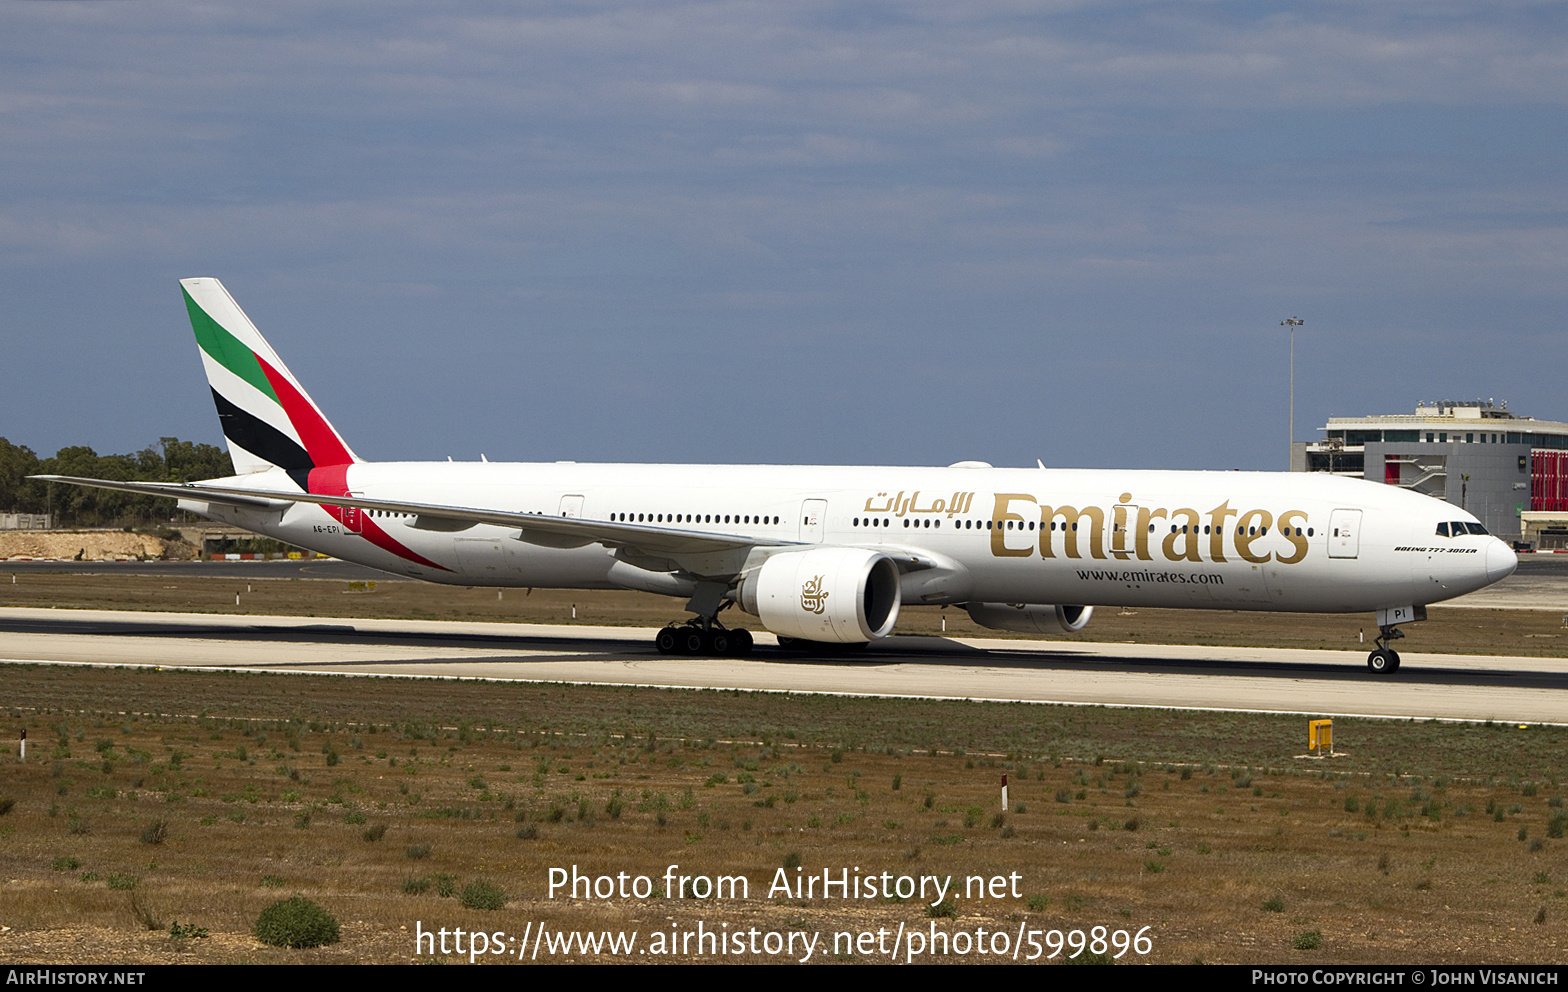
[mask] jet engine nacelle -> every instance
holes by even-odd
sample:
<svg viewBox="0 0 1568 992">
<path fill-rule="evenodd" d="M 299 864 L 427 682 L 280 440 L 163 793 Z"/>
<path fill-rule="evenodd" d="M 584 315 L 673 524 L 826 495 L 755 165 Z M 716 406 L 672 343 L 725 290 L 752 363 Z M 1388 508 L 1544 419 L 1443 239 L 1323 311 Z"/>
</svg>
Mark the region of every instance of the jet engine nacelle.
<svg viewBox="0 0 1568 992">
<path fill-rule="evenodd" d="M 880 552 L 852 548 L 827 548 L 811 550 L 783 552 L 772 555 L 742 581 L 737 595 L 742 610 L 757 616 L 768 630 L 779 636 L 820 642 L 863 643 L 886 636 L 894 626 L 900 606 L 900 576 L 893 560 Z"/>
<path fill-rule="evenodd" d="M 968 603 L 966 608 L 973 622 L 988 628 L 1029 633 L 1049 633 L 1057 627 L 1068 632 L 1077 632 L 1085 627 L 1092 615 L 1093 607 L 1066 605 L 981 603 Z"/>
</svg>

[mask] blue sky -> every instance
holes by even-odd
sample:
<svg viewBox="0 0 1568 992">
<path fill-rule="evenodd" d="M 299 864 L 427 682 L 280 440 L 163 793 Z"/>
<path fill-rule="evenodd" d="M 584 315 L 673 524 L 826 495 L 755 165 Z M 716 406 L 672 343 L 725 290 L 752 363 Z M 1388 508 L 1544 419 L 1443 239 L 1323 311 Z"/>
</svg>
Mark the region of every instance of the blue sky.
<svg viewBox="0 0 1568 992">
<path fill-rule="evenodd" d="M 0 435 L 46 454 L 67 443 L 130 451 L 166 435 L 217 442 L 219 432 L 175 281 L 189 275 L 220 277 L 363 457 L 940 464 L 971 457 L 1002 464 L 1273 469 L 1285 466 L 1288 354 L 1281 319 L 1296 315 L 1297 438 L 1332 416 L 1411 411 L 1419 399 L 1494 397 L 1538 418 L 1568 419 L 1562 317 L 1568 289 L 1568 8 L 1556 3 L 801 2 L 217 5 L 101 0 L 12 1 L 0 8 Z"/>
</svg>

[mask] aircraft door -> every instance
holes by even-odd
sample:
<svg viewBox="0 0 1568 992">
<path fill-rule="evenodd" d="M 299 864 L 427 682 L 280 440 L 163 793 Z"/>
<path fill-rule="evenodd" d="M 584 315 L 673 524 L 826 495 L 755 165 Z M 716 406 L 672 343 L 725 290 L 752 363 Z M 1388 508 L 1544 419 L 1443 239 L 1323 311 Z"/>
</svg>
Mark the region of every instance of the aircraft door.
<svg viewBox="0 0 1568 992">
<path fill-rule="evenodd" d="M 559 511 L 560 517 L 575 519 L 581 518 L 585 500 L 584 495 L 563 495 L 560 502 Z"/>
<path fill-rule="evenodd" d="M 1357 559 L 1359 550 L 1359 539 L 1362 511 L 1351 509 L 1337 509 L 1331 511 L 1329 523 L 1329 558 Z"/>
<path fill-rule="evenodd" d="M 1134 557 L 1136 550 L 1136 536 L 1134 532 L 1137 526 L 1139 507 L 1126 504 L 1119 504 L 1113 507 L 1108 522 L 1111 552 L 1116 558 L 1125 560 Z"/>
<path fill-rule="evenodd" d="M 339 519 L 346 533 L 358 535 L 362 534 L 363 526 L 363 517 L 368 512 L 357 507 L 344 506 L 339 508 Z M 350 492 L 342 495 L 357 496 L 362 494 Z"/>
<path fill-rule="evenodd" d="M 804 500 L 800 513 L 801 522 L 799 532 L 799 540 L 806 543 L 821 543 L 824 537 L 827 506 L 827 501 L 819 499 Z"/>
</svg>

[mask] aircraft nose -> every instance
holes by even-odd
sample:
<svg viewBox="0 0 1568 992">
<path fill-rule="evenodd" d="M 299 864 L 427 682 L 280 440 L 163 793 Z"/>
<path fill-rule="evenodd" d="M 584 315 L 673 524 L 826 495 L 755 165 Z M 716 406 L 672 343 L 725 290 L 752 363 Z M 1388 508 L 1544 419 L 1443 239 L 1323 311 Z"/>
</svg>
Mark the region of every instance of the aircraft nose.
<svg viewBox="0 0 1568 992">
<path fill-rule="evenodd" d="M 1489 583 L 1494 583 L 1513 573 L 1519 564 L 1515 552 L 1502 541 L 1494 538 L 1486 552 L 1486 574 Z"/>
</svg>

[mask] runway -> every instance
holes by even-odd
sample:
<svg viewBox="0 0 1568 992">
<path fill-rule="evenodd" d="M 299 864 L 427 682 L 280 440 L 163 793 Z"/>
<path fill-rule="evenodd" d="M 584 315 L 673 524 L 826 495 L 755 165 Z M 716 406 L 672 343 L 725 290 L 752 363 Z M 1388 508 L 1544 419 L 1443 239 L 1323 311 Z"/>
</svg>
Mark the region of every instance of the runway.
<svg viewBox="0 0 1568 992">
<path fill-rule="evenodd" d="M 0 608 L 0 662 L 82 663 L 384 676 L 446 677 L 725 689 L 1300 713 L 1309 715 L 1568 723 L 1568 659 L 1404 653 L 1402 670 L 1394 677 L 1370 675 L 1361 652 L 894 636 L 866 651 L 814 658 L 780 650 L 771 635 L 757 634 L 758 649 L 747 659 L 664 657 L 652 648 L 652 629 L 426 621 L 237 616 Z"/>
<path fill-rule="evenodd" d="M 261 580 L 273 579 L 374 580 L 381 582 L 416 582 L 410 578 L 335 559 L 302 560 L 176 561 L 94 561 L 12 560 L 0 561 L 0 575 L 11 573 L 23 575 L 57 573 L 85 575 L 132 575 L 161 579 L 190 577 Z M 1445 602 L 1443 606 L 1457 606 L 1568 610 L 1568 554 L 1521 554 L 1516 573 L 1485 589 Z"/>
</svg>

